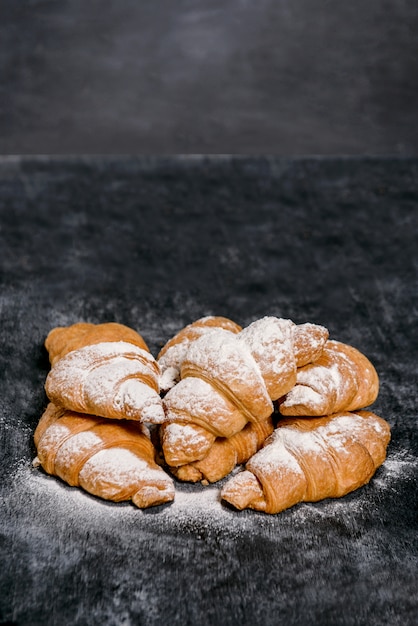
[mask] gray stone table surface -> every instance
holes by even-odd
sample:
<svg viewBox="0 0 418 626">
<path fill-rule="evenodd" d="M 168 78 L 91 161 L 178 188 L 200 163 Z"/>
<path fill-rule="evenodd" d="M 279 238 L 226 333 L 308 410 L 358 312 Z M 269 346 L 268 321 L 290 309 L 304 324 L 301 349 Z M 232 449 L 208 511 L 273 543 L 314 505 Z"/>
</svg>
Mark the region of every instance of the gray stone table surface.
<svg viewBox="0 0 418 626">
<path fill-rule="evenodd" d="M 155 0 L 148 2 L 133 0 L 73 0 L 65 2 L 50 0 L 1 0 L 0 13 L 0 154 L 17 154 L 214 153 L 304 155 L 308 154 L 393 155 L 418 155 L 418 10 L 416 0 L 352 0 L 348 2 L 297 0 L 210 0 Z"/>
<path fill-rule="evenodd" d="M 293 159 L 261 158 L 8 157 L 0 159 L 0 413 L 1 509 L 0 623 L 25 625 L 84 624 L 254 624 L 411 625 L 417 623 L 417 462 L 418 159 Z M 227 315 L 244 326 L 260 316 L 271 315 L 324 324 L 333 338 L 352 344 L 369 356 L 379 372 L 381 388 L 373 409 L 390 423 L 392 435 L 387 458 L 368 485 L 341 499 L 301 504 L 277 515 L 232 510 L 219 502 L 219 484 L 208 487 L 176 483 L 176 499 L 172 504 L 141 511 L 129 503 L 115 504 L 95 498 L 32 467 L 34 455 L 33 431 L 47 403 L 43 385 L 50 365 L 42 342 L 51 328 L 80 321 L 125 323 L 141 332 L 154 354 L 180 327 L 206 314 Z"/>
</svg>

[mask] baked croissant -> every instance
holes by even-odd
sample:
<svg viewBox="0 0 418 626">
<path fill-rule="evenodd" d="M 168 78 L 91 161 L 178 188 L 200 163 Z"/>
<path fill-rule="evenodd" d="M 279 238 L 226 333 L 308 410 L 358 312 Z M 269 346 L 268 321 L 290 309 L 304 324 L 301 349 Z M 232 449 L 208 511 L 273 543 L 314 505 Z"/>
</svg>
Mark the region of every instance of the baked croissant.
<svg viewBox="0 0 418 626">
<path fill-rule="evenodd" d="M 65 328 L 56 328 L 49 333 L 45 343 L 50 356 L 52 367 L 47 377 L 45 387 L 48 398 L 56 405 L 78 412 L 116 419 L 128 419 L 157 424 L 164 420 L 164 413 L 159 392 L 159 366 L 140 335 L 128 327 L 114 323 L 94 325 L 81 323 Z"/>
<path fill-rule="evenodd" d="M 41 465 L 47 473 L 57 476 L 72 486 L 78 486 L 96 496 L 113 501 L 131 500 L 137 507 L 144 508 L 172 501 L 174 497 L 174 487 L 172 479 L 154 462 L 155 451 L 143 425 L 136 422 L 111 420 L 89 415 L 81 415 L 50 403 L 42 417 L 35 431 L 34 438 L 38 456 L 34 460 L 35 467 Z"/>
<path fill-rule="evenodd" d="M 287 394 L 279 409 L 282 415 L 291 416 L 317 416 L 328 415 L 341 411 L 355 411 L 373 403 L 378 395 L 379 383 L 377 372 L 367 357 L 353 347 L 337 341 L 327 341 L 321 356 L 313 363 L 309 364 L 297 371 L 296 384 Z"/>
<path fill-rule="evenodd" d="M 271 417 L 266 420 L 261 422 L 247 423 L 245 427 L 239 432 L 228 438 L 217 438 L 210 449 L 208 453 L 202 460 L 172 468 L 172 472 L 179 480 L 192 482 L 203 481 L 212 483 L 221 479 L 230 473 L 236 466 L 244 463 L 253 455 L 254 455 L 274 429 Z"/>
<path fill-rule="evenodd" d="M 236 335 L 220 328 L 202 336 L 191 343 L 181 366 L 181 381 L 167 393 L 163 402 L 167 419 L 161 427 L 162 448 L 167 465 L 176 467 L 202 460 L 206 456 L 218 437 L 229 438 L 243 429 L 248 422 L 257 423 L 266 421 L 273 412 L 273 402 L 288 392 L 295 385 L 297 367 L 319 357 L 328 336 L 328 331 L 323 327 L 312 324 L 295 325 L 292 321 L 271 317 L 266 317 L 256 321 Z"/>
<path fill-rule="evenodd" d="M 334 415 L 320 418 L 290 418 L 282 420 L 274 432 L 266 441 L 264 447 L 247 462 L 245 470 L 231 478 L 222 488 L 221 497 L 238 509 L 250 508 L 274 514 L 303 501 L 316 501 L 331 497 L 340 497 L 367 483 L 385 459 L 387 446 L 390 439 L 390 427 L 384 420 L 371 412 L 361 410 L 357 413 L 341 412 Z"/>
<path fill-rule="evenodd" d="M 166 391 L 172 387 L 179 381 L 181 366 L 190 344 L 198 338 L 216 328 L 222 328 L 235 334 L 241 331 L 241 327 L 230 319 L 218 316 L 208 316 L 199 319 L 185 327 L 166 343 L 160 351 L 157 357 L 161 372 L 160 386 L 163 391 Z"/>
<path fill-rule="evenodd" d="M 92 345 L 107 342 L 125 341 L 134 345 L 148 352 L 149 349 L 143 338 L 134 330 L 122 324 L 113 322 L 98 324 L 79 322 L 67 327 L 56 327 L 50 331 L 45 341 L 45 346 L 48 352 L 49 358 L 52 366 L 58 360 L 70 352 L 88 345 Z"/>
</svg>

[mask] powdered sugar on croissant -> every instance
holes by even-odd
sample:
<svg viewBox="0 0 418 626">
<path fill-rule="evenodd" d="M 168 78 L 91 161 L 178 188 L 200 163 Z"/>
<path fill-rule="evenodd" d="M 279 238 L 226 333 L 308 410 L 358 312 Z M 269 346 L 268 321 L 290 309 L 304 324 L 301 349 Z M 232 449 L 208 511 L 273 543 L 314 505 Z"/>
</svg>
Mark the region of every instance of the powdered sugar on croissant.
<svg viewBox="0 0 418 626">
<path fill-rule="evenodd" d="M 85 346 L 108 342 L 124 341 L 137 346 L 148 352 L 149 349 L 142 336 L 130 327 L 114 322 L 110 322 L 98 324 L 79 322 L 66 327 L 55 327 L 49 333 L 45 341 L 45 346 L 48 352 L 51 365 L 70 352 Z"/>
<path fill-rule="evenodd" d="M 374 402 L 378 394 L 379 384 L 378 376 L 374 367 L 368 359 L 355 348 L 337 341 L 327 341 L 324 349 L 317 361 L 298 370 L 296 384 L 289 392 L 280 407 L 280 411 L 283 415 L 292 416 L 300 415 L 311 416 L 328 415 L 343 410 L 354 411 L 368 406 Z"/>
<path fill-rule="evenodd" d="M 79 412 L 117 419 L 128 419 L 160 423 L 165 419 L 159 392 L 159 370 L 158 365 L 150 353 L 145 350 L 125 341 L 108 342 L 84 346 L 66 354 L 55 362 L 47 378 L 45 387 L 48 398 L 57 405 Z"/>
<path fill-rule="evenodd" d="M 217 330 L 200 338 L 192 344 L 182 365 L 181 373 L 182 378 L 191 377 L 204 380 L 229 400 L 250 420 L 264 419 L 272 413 L 273 406 L 260 369 L 247 344 L 239 339 L 240 335 L 235 335 L 223 330 Z"/>
<path fill-rule="evenodd" d="M 81 487 L 93 495 L 113 501 L 131 500 L 139 507 L 143 508 L 174 500 L 174 486 L 172 480 L 155 462 L 155 450 L 144 427 L 136 422 L 108 420 L 93 416 L 81 415 L 56 406 L 50 403 L 40 421 L 34 435 L 38 455 L 34 461 L 35 466 L 42 465 L 46 472 L 59 477 L 70 485 Z"/>
<path fill-rule="evenodd" d="M 200 460 L 175 468 L 171 468 L 174 474 L 179 480 L 194 482 L 200 481 L 215 482 L 219 480 L 228 474 L 238 465 L 242 464 L 255 454 L 265 440 L 273 431 L 273 423 L 271 418 L 260 422 L 250 422 L 239 432 L 228 438 L 217 438 L 204 457 Z"/>
<path fill-rule="evenodd" d="M 163 453 L 168 464 L 176 466 L 204 459 L 217 437 L 231 437 L 243 429 L 247 422 L 257 423 L 266 420 L 273 412 L 273 401 L 285 394 L 296 383 L 297 357 L 301 358 L 303 362 L 318 355 L 328 336 L 326 329 L 312 324 L 297 326 L 292 321 L 266 316 L 235 335 L 223 330 L 215 330 L 195 340 L 190 346 L 181 366 L 181 380 L 164 398 L 166 421 L 161 428 Z"/>
<path fill-rule="evenodd" d="M 205 316 L 188 325 L 180 331 L 163 346 L 158 355 L 157 360 L 159 364 L 161 372 L 160 385 L 162 391 L 166 391 L 174 386 L 180 379 L 180 373 L 181 367 L 191 343 L 200 337 L 217 328 L 221 328 L 235 334 L 241 330 L 240 326 L 228 318 L 217 316 Z"/>
<path fill-rule="evenodd" d="M 385 458 L 390 436 L 389 424 L 371 412 L 360 411 L 356 414 L 346 412 L 320 418 L 289 418 L 280 422 L 273 435 L 266 440 L 264 447 L 249 460 L 244 471 L 231 478 L 223 488 L 221 494 L 222 498 L 238 509 L 251 508 L 269 513 L 277 513 L 302 501 L 315 501 L 330 497 L 340 497 L 368 482 Z"/>
</svg>

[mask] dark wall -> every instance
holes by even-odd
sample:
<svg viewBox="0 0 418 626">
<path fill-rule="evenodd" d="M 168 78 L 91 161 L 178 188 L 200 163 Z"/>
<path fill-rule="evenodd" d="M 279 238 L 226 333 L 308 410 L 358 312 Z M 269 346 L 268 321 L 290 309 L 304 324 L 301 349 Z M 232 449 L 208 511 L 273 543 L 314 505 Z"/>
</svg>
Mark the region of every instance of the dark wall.
<svg viewBox="0 0 418 626">
<path fill-rule="evenodd" d="M 141 0 L 60 0 L 1 0 L 0 13 L 0 153 L 117 153 L 134 152 L 325 154 L 417 154 L 418 142 L 418 43 L 418 5 L 416 0 L 356 0 L 346 1 L 278 0 L 156 0 L 152 2 Z"/>
</svg>

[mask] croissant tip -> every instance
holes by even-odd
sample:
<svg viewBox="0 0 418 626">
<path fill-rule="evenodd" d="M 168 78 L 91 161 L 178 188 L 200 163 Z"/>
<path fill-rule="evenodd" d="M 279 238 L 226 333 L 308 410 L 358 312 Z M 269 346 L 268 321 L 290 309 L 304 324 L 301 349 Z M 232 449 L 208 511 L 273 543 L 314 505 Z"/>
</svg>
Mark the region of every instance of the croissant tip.
<svg viewBox="0 0 418 626">
<path fill-rule="evenodd" d="M 248 470 L 244 470 L 231 478 L 225 485 L 221 491 L 221 499 L 226 501 L 236 509 L 241 510 L 248 507 L 254 499 L 255 494 L 258 496 L 261 491 L 257 478 Z"/>
<path fill-rule="evenodd" d="M 162 489 L 156 486 L 146 485 L 133 495 L 132 502 L 139 508 L 146 508 L 172 502 L 175 496 L 174 487 L 173 485 L 168 485 Z"/>
<path fill-rule="evenodd" d="M 155 395 L 153 395 L 150 401 L 135 405 L 129 396 L 125 396 L 117 408 L 123 417 L 126 419 L 137 421 L 143 423 L 158 425 L 162 424 L 165 420 L 165 415 L 161 399 L 154 391 Z"/>
</svg>

